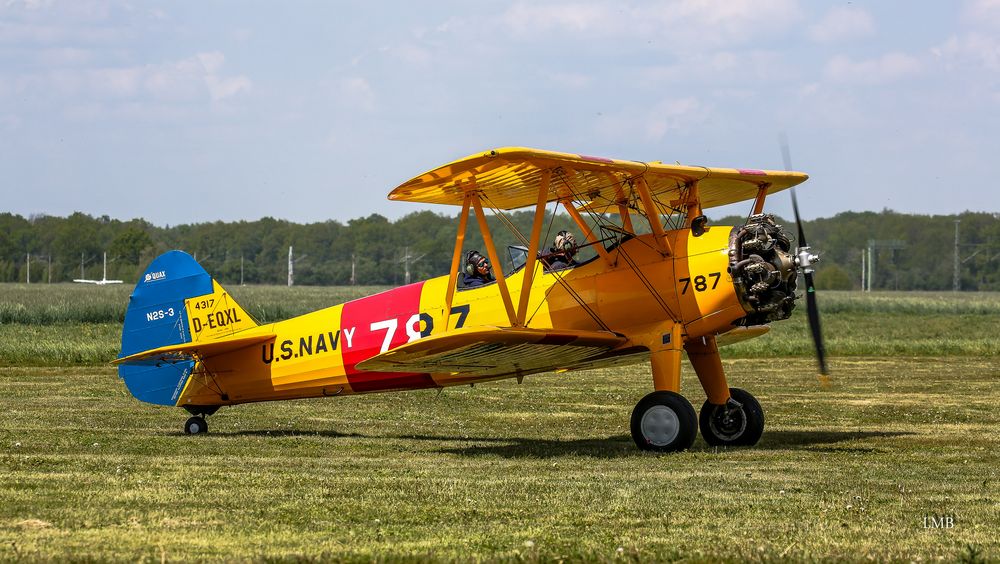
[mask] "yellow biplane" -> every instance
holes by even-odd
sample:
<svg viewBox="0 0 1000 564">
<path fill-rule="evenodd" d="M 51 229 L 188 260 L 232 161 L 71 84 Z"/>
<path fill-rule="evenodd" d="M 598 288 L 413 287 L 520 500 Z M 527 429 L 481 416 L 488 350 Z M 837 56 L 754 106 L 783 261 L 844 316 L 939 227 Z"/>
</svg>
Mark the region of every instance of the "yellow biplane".
<svg viewBox="0 0 1000 564">
<path fill-rule="evenodd" d="M 759 403 L 749 392 L 728 386 L 717 346 L 765 334 L 770 322 L 788 318 L 795 304 L 798 273 L 804 271 L 810 318 L 822 374 L 826 369 L 810 265 L 818 259 L 805 244 L 800 221 L 798 242 L 762 210 L 767 196 L 807 180 L 798 172 L 711 168 L 619 160 L 522 148 L 503 148 L 462 158 L 413 178 L 390 192 L 391 200 L 460 206 L 458 230 L 449 275 L 405 286 L 284 321 L 260 325 L 187 254 L 174 250 L 154 259 L 132 293 L 123 329 L 119 373 L 133 396 L 149 403 L 182 406 L 193 415 L 183 427 L 190 435 L 208 431 L 205 418 L 224 406 L 252 402 L 445 387 L 537 374 L 650 362 L 653 391 L 638 402 L 631 417 L 631 433 L 640 450 L 673 451 L 690 448 L 699 428 L 710 445 L 754 445 L 761 436 L 765 419 Z M 580 248 L 593 256 L 560 270 L 550 269 L 542 234 L 548 206 L 562 207 L 580 229 Z M 461 288 L 459 275 L 470 214 L 478 224 L 496 280 L 477 287 Z M 516 233 L 523 244 L 508 248 L 509 261 L 502 261 L 487 222 L 487 209 L 503 220 L 507 211 L 534 208 L 531 233 Z M 746 200 L 754 202 L 746 223 L 735 227 L 709 226 L 702 209 Z M 699 416 L 680 392 L 681 361 L 686 352 L 707 397 Z"/>
</svg>

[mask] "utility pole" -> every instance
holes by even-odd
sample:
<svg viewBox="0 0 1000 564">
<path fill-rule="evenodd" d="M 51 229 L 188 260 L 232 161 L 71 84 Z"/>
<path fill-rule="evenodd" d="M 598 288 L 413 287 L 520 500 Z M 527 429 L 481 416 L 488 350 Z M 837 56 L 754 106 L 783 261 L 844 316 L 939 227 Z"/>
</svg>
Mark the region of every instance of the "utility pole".
<svg viewBox="0 0 1000 564">
<path fill-rule="evenodd" d="M 294 282 L 294 263 L 305 259 L 309 256 L 304 254 L 296 258 L 294 257 L 293 252 L 293 248 L 292 246 L 289 247 L 288 264 L 288 285 L 289 287 L 293 286 Z"/>
<path fill-rule="evenodd" d="M 240 286 L 244 286 L 244 257 L 241 253 L 241 260 L 240 281 Z"/>
<path fill-rule="evenodd" d="M 869 242 L 869 246 L 867 250 L 868 254 L 867 273 L 867 292 L 871 293 L 872 287 L 872 282 L 874 270 L 873 250 L 872 243 L 871 239 Z"/>
<path fill-rule="evenodd" d="M 957 219 L 954 220 L 955 226 L 954 257 L 953 287 L 953 291 L 957 293 L 960 289 L 960 272 L 959 239 L 959 225 L 961 220 Z"/>
<path fill-rule="evenodd" d="M 899 240 L 881 240 L 869 239 L 868 244 L 868 261 L 867 265 L 868 275 L 867 279 L 868 287 L 868 292 L 872 291 L 875 269 L 875 249 L 889 249 L 894 251 L 900 249 L 905 249 L 907 245 L 905 241 Z"/>
<path fill-rule="evenodd" d="M 352 286 L 356 284 L 356 262 L 355 255 L 356 254 L 352 253 L 351 276 L 350 281 Z"/>
<path fill-rule="evenodd" d="M 866 262 L 865 251 L 863 248 L 861 251 L 861 288 L 862 292 L 867 291 L 866 284 Z"/>
<path fill-rule="evenodd" d="M 416 257 L 412 257 L 409 253 L 409 249 L 408 246 L 404 248 L 404 256 L 400 260 L 400 262 L 404 262 L 405 276 L 405 284 L 409 285 L 411 280 L 410 265 L 411 262 L 415 263 L 425 256 L 423 254 Z"/>
<path fill-rule="evenodd" d="M 26 258 L 26 283 L 30 285 L 30 253 L 27 253 Z"/>
</svg>

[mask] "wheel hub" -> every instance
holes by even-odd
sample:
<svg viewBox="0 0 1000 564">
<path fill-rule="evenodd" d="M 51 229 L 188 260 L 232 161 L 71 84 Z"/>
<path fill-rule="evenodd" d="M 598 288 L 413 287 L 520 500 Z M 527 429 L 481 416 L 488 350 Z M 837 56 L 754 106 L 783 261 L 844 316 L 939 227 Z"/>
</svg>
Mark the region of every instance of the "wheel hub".
<svg viewBox="0 0 1000 564">
<path fill-rule="evenodd" d="M 742 408 L 730 408 L 721 406 L 716 408 L 715 412 L 712 417 L 710 423 L 713 432 L 720 438 L 733 439 L 740 436 L 745 430 L 747 422 L 744 414 Z"/>
<path fill-rule="evenodd" d="M 641 428 L 643 436 L 649 444 L 657 446 L 666 446 L 676 439 L 680 431 L 680 421 L 676 413 L 667 406 L 657 405 L 647 410 L 643 415 L 641 421 Z"/>
</svg>

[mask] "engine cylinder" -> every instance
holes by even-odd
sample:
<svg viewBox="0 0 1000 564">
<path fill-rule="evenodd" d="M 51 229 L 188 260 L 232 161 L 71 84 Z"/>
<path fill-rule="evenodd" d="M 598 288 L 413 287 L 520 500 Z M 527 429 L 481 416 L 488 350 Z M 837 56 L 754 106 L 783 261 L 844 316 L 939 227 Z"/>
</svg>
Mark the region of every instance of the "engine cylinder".
<svg viewBox="0 0 1000 564">
<path fill-rule="evenodd" d="M 759 325 L 789 318 L 794 308 L 797 270 L 789 236 L 770 214 L 758 214 L 750 217 L 744 226 L 734 228 L 730 235 L 730 259 L 729 270 L 740 302 L 748 314 L 736 323 L 745 326 Z"/>
</svg>

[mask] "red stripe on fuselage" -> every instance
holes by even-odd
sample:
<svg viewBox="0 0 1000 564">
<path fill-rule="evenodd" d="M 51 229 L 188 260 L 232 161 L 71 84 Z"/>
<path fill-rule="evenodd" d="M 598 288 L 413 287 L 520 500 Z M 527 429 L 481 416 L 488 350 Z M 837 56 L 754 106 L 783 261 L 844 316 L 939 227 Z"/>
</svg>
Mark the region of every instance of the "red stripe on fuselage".
<svg viewBox="0 0 1000 564">
<path fill-rule="evenodd" d="M 397 389 L 417 389 L 437 386 L 429 374 L 390 372 L 369 372 L 356 370 L 356 364 L 381 353 L 388 335 L 388 349 L 393 349 L 411 340 L 413 331 L 420 331 L 420 323 L 407 327 L 414 317 L 419 315 L 420 299 L 423 281 L 346 303 L 342 310 L 341 327 L 344 346 L 343 359 L 347 377 L 352 389 L 357 393 Z M 348 339 L 347 332 L 352 333 Z"/>
</svg>

